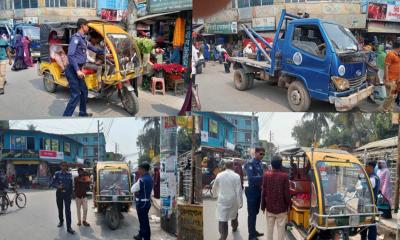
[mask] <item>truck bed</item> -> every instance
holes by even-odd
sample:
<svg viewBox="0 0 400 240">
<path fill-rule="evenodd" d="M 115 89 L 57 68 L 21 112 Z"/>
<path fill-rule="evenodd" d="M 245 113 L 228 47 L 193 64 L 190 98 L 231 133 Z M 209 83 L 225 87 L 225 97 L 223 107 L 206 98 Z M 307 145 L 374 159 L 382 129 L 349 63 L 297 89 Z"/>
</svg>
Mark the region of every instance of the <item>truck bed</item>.
<svg viewBox="0 0 400 240">
<path fill-rule="evenodd" d="M 230 59 L 234 62 L 236 62 L 240 63 L 254 67 L 263 69 L 267 69 L 271 68 L 271 64 L 266 62 L 267 61 L 259 61 L 252 59 L 250 59 L 246 57 L 233 57 Z"/>
</svg>

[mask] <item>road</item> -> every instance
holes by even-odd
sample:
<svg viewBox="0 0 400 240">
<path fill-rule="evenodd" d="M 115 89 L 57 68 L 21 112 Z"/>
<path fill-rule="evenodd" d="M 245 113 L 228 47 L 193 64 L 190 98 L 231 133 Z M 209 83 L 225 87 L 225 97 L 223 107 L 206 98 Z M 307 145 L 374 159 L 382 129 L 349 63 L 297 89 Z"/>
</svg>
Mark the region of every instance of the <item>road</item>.
<svg viewBox="0 0 400 240">
<path fill-rule="evenodd" d="M 139 224 L 135 210 L 133 209 L 128 213 L 124 213 L 124 218 L 119 229 L 112 231 L 106 226 L 104 216 L 101 214 L 94 213 L 93 205 L 91 200 L 89 200 L 88 213 L 88 223 L 92 225 L 89 227 L 77 227 L 76 206 L 73 200 L 71 204 L 72 220 L 72 228 L 77 232 L 73 235 L 67 234 L 65 223 L 63 228 L 57 228 L 58 220 L 58 215 L 54 190 L 26 190 L 27 202 L 26 208 L 18 209 L 15 206 L 9 207 L 6 214 L 0 216 L 0 230 L 1 228 L 0 240 L 28 239 L 33 240 L 55 240 L 94 239 L 98 240 L 105 239 L 130 239 L 138 233 Z M 160 227 L 160 223 L 151 222 L 152 239 L 163 240 L 170 240 L 177 238 L 164 232 Z M 149 215 L 159 215 L 153 207 Z"/>
<path fill-rule="evenodd" d="M 208 62 L 206 68 L 203 69 L 203 73 L 196 76 L 196 82 L 199 87 L 199 93 L 202 111 L 219 111 L 230 112 L 228 111 L 239 112 L 243 111 L 246 112 L 250 111 L 263 112 L 284 112 L 291 111 L 287 101 L 286 89 L 275 86 L 271 86 L 263 81 L 255 81 L 254 88 L 244 91 L 239 91 L 234 87 L 233 78 L 233 70 L 228 74 L 224 72 L 224 67 L 218 63 L 212 62 Z M 313 101 L 311 105 L 310 111 L 321 112 L 332 112 L 336 111 L 333 105 L 326 102 L 317 101 Z M 353 111 L 359 110 L 365 112 L 370 112 L 375 111 L 378 105 L 365 100 L 360 105 L 358 108 L 354 108 Z M 394 109 L 400 111 L 400 108 Z"/>
<path fill-rule="evenodd" d="M 44 89 L 42 77 L 37 75 L 36 64 L 35 67 L 17 72 L 10 71 L 10 66 L 7 67 L 7 84 L 5 87 L 5 94 L 0 96 L 0 118 L 4 120 L 7 119 L 28 119 L 56 117 L 61 117 L 68 102 L 70 94 L 68 88 L 58 87 L 56 93 L 49 93 Z M 170 94 L 164 95 L 153 95 L 149 92 L 139 90 L 139 113 L 135 116 L 148 116 L 175 115 L 179 112 L 184 100 L 184 96 L 174 96 Z M 104 99 L 90 99 L 88 103 L 88 111 L 97 117 L 110 117 L 131 116 L 123 109 L 120 100 L 115 93 L 110 102 Z M 75 117 L 78 113 L 78 107 L 75 112 Z"/>
</svg>

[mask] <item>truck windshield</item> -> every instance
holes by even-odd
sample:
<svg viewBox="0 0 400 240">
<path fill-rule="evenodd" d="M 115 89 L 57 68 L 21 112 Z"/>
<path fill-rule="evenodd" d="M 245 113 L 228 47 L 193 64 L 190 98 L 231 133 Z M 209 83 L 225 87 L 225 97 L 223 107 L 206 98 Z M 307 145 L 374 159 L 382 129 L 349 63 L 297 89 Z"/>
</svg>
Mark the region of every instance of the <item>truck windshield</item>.
<svg viewBox="0 0 400 240">
<path fill-rule="evenodd" d="M 24 36 L 28 36 L 31 40 L 40 40 L 40 28 L 36 27 L 24 27 L 23 30 L 23 34 Z"/>
<path fill-rule="evenodd" d="M 354 52 L 358 51 L 358 47 L 356 39 L 350 31 L 350 30 L 339 25 L 330 23 L 324 23 L 324 26 L 330 40 L 331 40 L 332 44 L 335 49 L 336 52 L 340 54 L 341 53 Z"/>
<path fill-rule="evenodd" d="M 319 161 L 317 164 L 317 168 L 320 180 L 324 205 L 325 214 L 330 214 L 334 215 L 339 214 L 347 214 L 370 213 L 374 211 L 371 190 L 367 176 L 360 165 L 355 163 L 331 161 Z"/>
</svg>

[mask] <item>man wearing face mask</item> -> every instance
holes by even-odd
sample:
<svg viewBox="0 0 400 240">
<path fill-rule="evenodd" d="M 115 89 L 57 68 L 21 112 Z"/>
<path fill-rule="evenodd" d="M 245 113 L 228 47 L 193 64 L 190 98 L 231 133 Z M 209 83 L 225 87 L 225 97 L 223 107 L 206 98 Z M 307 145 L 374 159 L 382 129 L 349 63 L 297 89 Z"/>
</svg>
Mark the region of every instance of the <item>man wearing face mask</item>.
<svg viewBox="0 0 400 240">
<path fill-rule="evenodd" d="M 103 51 L 94 47 L 91 45 L 87 45 L 87 41 L 85 39 L 85 35 L 89 32 L 88 22 L 87 20 L 80 18 L 77 23 L 77 31 L 71 38 L 68 50 L 68 57 L 69 63 L 66 68 L 65 72 L 69 85 L 71 93 L 71 97 L 65 110 L 63 116 L 72 116 L 75 109 L 79 102 L 80 103 L 79 110 L 79 116 L 86 117 L 92 116 L 92 113 L 87 113 L 86 109 L 86 105 L 88 94 L 88 90 L 84 78 L 85 76 L 82 70 L 83 65 L 87 62 L 87 49 L 91 50 L 97 54 L 102 55 Z"/>
</svg>

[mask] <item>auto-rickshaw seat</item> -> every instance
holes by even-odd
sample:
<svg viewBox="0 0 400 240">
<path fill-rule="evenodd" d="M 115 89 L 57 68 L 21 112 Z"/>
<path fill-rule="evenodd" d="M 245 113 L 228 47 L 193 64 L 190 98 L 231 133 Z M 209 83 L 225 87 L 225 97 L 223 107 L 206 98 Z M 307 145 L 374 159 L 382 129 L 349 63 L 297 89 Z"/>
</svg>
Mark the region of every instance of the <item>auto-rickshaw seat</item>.
<svg viewBox="0 0 400 240">
<path fill-rule="evenodd" d="M 311 181 L 307 180 L 290 180 L 289 183 L 289 187 L 290 193 L 291 195 L 295 195 L 304 193 L 308 193 L 308 195 L 311 191 Z"/>
<path fill-rule="evenodd" d="M 310 199 L 302 199 L 294 197 L 293 197 L 291 201 L 292 201 L 293 206 L 299 209 L 309 209 L 310 207 Z"/>
<path fill-rule="evenodd" d="M 86 75 L 88 75 L 93 74 L 97 72 L 98 71 L 94 69 L 84 68 L 83 67 L 82 72 Z"/>
</svg>

